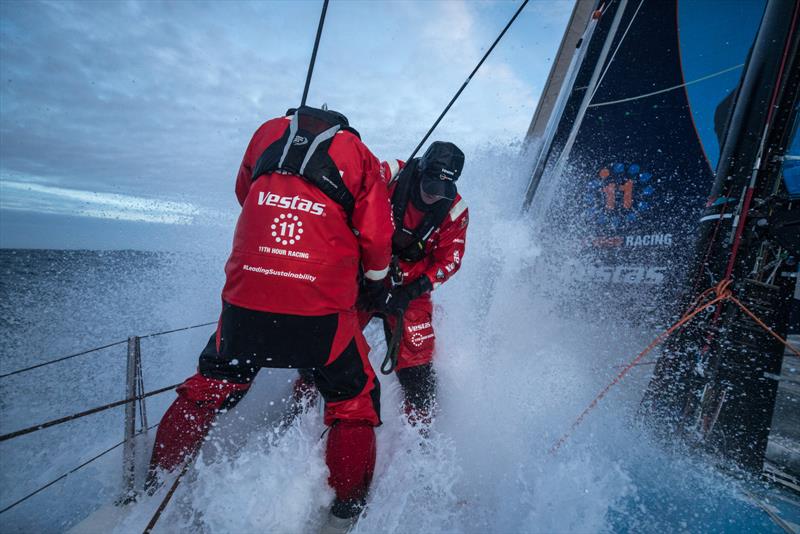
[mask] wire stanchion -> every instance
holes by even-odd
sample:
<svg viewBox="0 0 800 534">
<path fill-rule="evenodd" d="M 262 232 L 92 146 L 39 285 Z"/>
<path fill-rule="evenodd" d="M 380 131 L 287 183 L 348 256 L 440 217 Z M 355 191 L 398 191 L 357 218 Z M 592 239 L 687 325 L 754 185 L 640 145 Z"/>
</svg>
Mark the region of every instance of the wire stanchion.
<svg viewBox="0 0 800 534">
<path fill-rule="evenodd" d="M 144 399 L 173 390 L 178 387 L 179 383 L 148 392 L 143 392 L 142 377 L 142 370 L 140 364 L 136 368 L 134 379 L 137 383 L 136 394 L 124 399 L 112 402 L 70 415 L 11 432 L 0 436 L 0 443 L 5 441 L 105 411 L 116 407 L 138 403 L 141 414 L 142 425 L 139 431 L 131 434 L 126 433 L 126 438 L 101 452 L 63 474 L 1 509 L 0 514 L 5 513 L 102 457 L 122 446 L 130 444 L 136 438 L 146 432 L 158 426 L 158 423 L 148 426 L 144 414 Z M 153 338 L 179 332 L 215 325 L 217 320 L 204 323 L 161 331 L 139 336 L 132 336 L 128 338 L 53 359 L 6 373 L 0 374 L 0 379 L 23 373 L 127 343 L 132 339 L 136 340 Z"/>
</svg>

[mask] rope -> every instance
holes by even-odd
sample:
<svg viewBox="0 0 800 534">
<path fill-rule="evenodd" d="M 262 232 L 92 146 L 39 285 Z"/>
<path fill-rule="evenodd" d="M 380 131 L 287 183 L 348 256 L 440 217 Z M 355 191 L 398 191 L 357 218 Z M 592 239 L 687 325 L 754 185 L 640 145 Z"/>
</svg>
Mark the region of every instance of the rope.
<svg viewBox="0 0 800 534">
<path fill-rule="evenodd" d="M 734 296 L 731 295 L 727 298 L 735 304 L 746 314 L 768 333 L 774 338 L 783 344 L 788 349 L 796 355 L 800 357 L 800 351 L 794 347 L 785 339 L 781 337 L 776 333 Z"/>
<path fill-rule="evenodd" d="M 640 10 L 645 0 L 641 0 L 632 16 L 630 21 L 618 43 L 610 59 L 606 65 L 599 79 L 595 85 L 589 100 L 591 101 L 594 97 L 604 79 L 627 35 L 637 17 Z"/>
<path fill-rule="evenodd" d="M 655 91 L 639 95 L 621 99 L 591 104 L 587 107 L 593 108 L 612 105 L 636 100 L 653 96 L 695 84 L 721 75 L 741 68 L 745 65 L 743 64 L 739 64 L 691 81 L 669 87 Z"/>
<path fill-rule="evenodd" d="M 98 459 L 126 443 L 129 440 L 123 440 L 93 457 L 85 462 L 72 469 L 66 473 L 51 481 L 25 496 L 6 507 L 0 510 L 0 515 L 6 512 L 62 480 Z M 141 430 L 134 435 L 132 439 L 158 426 L 158 422 L 145 430 Z"/>
<path fill-rule="evenodd" d="M 315 64 L 317 54 L 326 14 L 329 0 L 323 0 L 323 4 L 317 30 L 314 44 L 311 58 L 310 60 L 300 106 L 305 106 Z"/>
<path fill-rule="evenodd" d="M 157 509 L 142 534 L 150 534 L 160 518 L 163 512 L 166 508 L 175 492 L 182 478 L 192 464 L 192 461 L 187 461 L 178 475 L 167 493 Z"/>
<path fill-rule="evenodd" d="M 410 162 L 424 144 L 446 114 L 465 89 L 484 62 L 488 57 L 527 4 L 529 0 L 523 0 L 519 7 L 503 29 L 472 71 L 433 124 L 413 151 L 406 161 Z"/>
<path fill-rule="evenodd" d="M 721 302 L 730 300 L 774 338 L 781 342 L 784 346 L 800 357 L 800 350 L 796 349 L 785 339 L 779 336 L 732 294 L 730 290 L 731 280 L 727 279 L 704 291 L 693 301 L 692 308 L 675 323 L 656 337 L 653 341 L 622 369 L 610 383 L 602 389 L 571 425 L 569 429 L 554 443 L 549 452 L 554 455 L 568 439 L 575 430 L 613 387 L 621 381 L 630 370 L 637 366 L 644 357 L 676 331 L 680 329 L 693 320 L 697 315 Z"/>
<path fill-rule="evenodd" d="M 143 395 L 117 401 L 68 416 L 53 420 L 23 429 L 6 434 L 0 435 L 0 442 L 8 440 L 54 426 L 116 407 L 122 405 L 130 403 L 174 389 L 181 384 L 176 384 L 152 391 Z"/>
<path fill-rule="evenodd" d="M 391 374 L 394 370 L 397 364 L 399 355 L 399 347 L 402 339 L 404 327 L 404 314 L 401 312 L 396 315 L 396 323 L 387 347 L 387 352 L 380 368 L 381 373 L 385 375 Z"/>
<path fill-rule="evenodd" d="M 0 375 L 0 379 L 49 365 L 70 359 L 79 356 L 99 351 L 108 348 L 122 344 L 127 343 L 126 339 L 89 349 L 73 354 L 61 357 L 31 366 Z M 150 338 L 178 332 L 217 324 L 217 321 L 185 327 L 139 336 L 142 339 Z"/>
</svg>

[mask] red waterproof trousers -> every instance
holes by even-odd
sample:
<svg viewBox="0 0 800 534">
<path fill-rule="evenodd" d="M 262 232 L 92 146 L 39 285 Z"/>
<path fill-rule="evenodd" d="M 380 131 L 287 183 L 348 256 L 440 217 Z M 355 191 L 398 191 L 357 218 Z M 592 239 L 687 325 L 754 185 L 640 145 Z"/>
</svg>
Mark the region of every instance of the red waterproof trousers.
<svg viewBox="0 0 800 534">
<path fill-rule="evenodd" d="M 326 458 L 330 472 L 329 482 L 335 491 L 340 513 L 358 512 L 363 504 L 371 481 L 375 462 L 375 439 L 373 427 L 380 424 L 379 384 L 368 360 L 369 348 L 359 327 L 356 314 L 352 312 L 316 317 L 304 317 L 253 311 L 225 304 L 217 334 L 212 337 L 200 357 L 198 373 L 188 379 L 177 389 L 178 397 L 164 415 L 158 429 L 151 462 L 152 473 L 159 469 L 171 470 L 198 451 L 217 413 L 232 407 L 246 394 L 260 367 L 286 367 L 300 355 L 304 367 L 313 368 L 313 380 L 326 402 L 325 424 L 332 427 L 328 435 Z"/>
</svg>

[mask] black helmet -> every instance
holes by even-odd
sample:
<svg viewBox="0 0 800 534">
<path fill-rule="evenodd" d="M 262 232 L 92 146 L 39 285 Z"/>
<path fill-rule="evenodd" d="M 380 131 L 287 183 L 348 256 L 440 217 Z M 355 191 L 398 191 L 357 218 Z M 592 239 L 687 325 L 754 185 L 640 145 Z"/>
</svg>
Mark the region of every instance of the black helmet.
<svg viewBox="0 0 800 534">
<path fill-rule="evenodd" d="M 426 194 L 451 200 L 455 199 L 457 192 L 455 183 L 461 174 L 465 160 L 464 153 L 454 144 L 449 142 L 435 141 L 428 148 L 420 160 L 419 169 L 421 176 L 421 187 Z"/>
</svg>

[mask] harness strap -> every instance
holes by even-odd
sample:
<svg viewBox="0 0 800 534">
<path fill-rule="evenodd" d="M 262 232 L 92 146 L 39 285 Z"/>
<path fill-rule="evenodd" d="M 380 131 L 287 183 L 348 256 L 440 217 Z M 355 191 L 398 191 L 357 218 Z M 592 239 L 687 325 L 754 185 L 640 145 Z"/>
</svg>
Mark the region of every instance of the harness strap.
<svg viewBox="0 0 800 534">
<path fill-rule="evenodd" d="M 412 229 L 405 227 L 403 222 L 407 207 L 411 198 L 412 188 L 416 182 L 414 178 L 419 164 L 419 158 L 413 158 L 401 171 L 396 178 L 397 184 L 392 196 L 392 209 L 396 229 L 392 238 L 393 254 L 406 261 L 416 262 L 424 257 L 426 243 L 431 234 L 442 224 L 450 210 L 452 203 L 440 201 L 431 209 L 426 211 L 422 220 L 416 228 Z"/>
<path fill-rule="evenodd" d="M 335 135 L 342 130 L 349 131 L 358 136 L 358 132 L 349 127 L 345 117 L 337 114 L 304 106 L 295 110 L 289 126 L 280 138 L 265 149 L 255 165 L 252 176 L 253 181 L 266 174 L 276 172 L 298 175 L 321 190 L 324 194 L 341 205 L 350 218 L 355 204 L 355 199 L 344 183 L 341 173 L 329 153 L 329 149 Z"/>
</svg>

